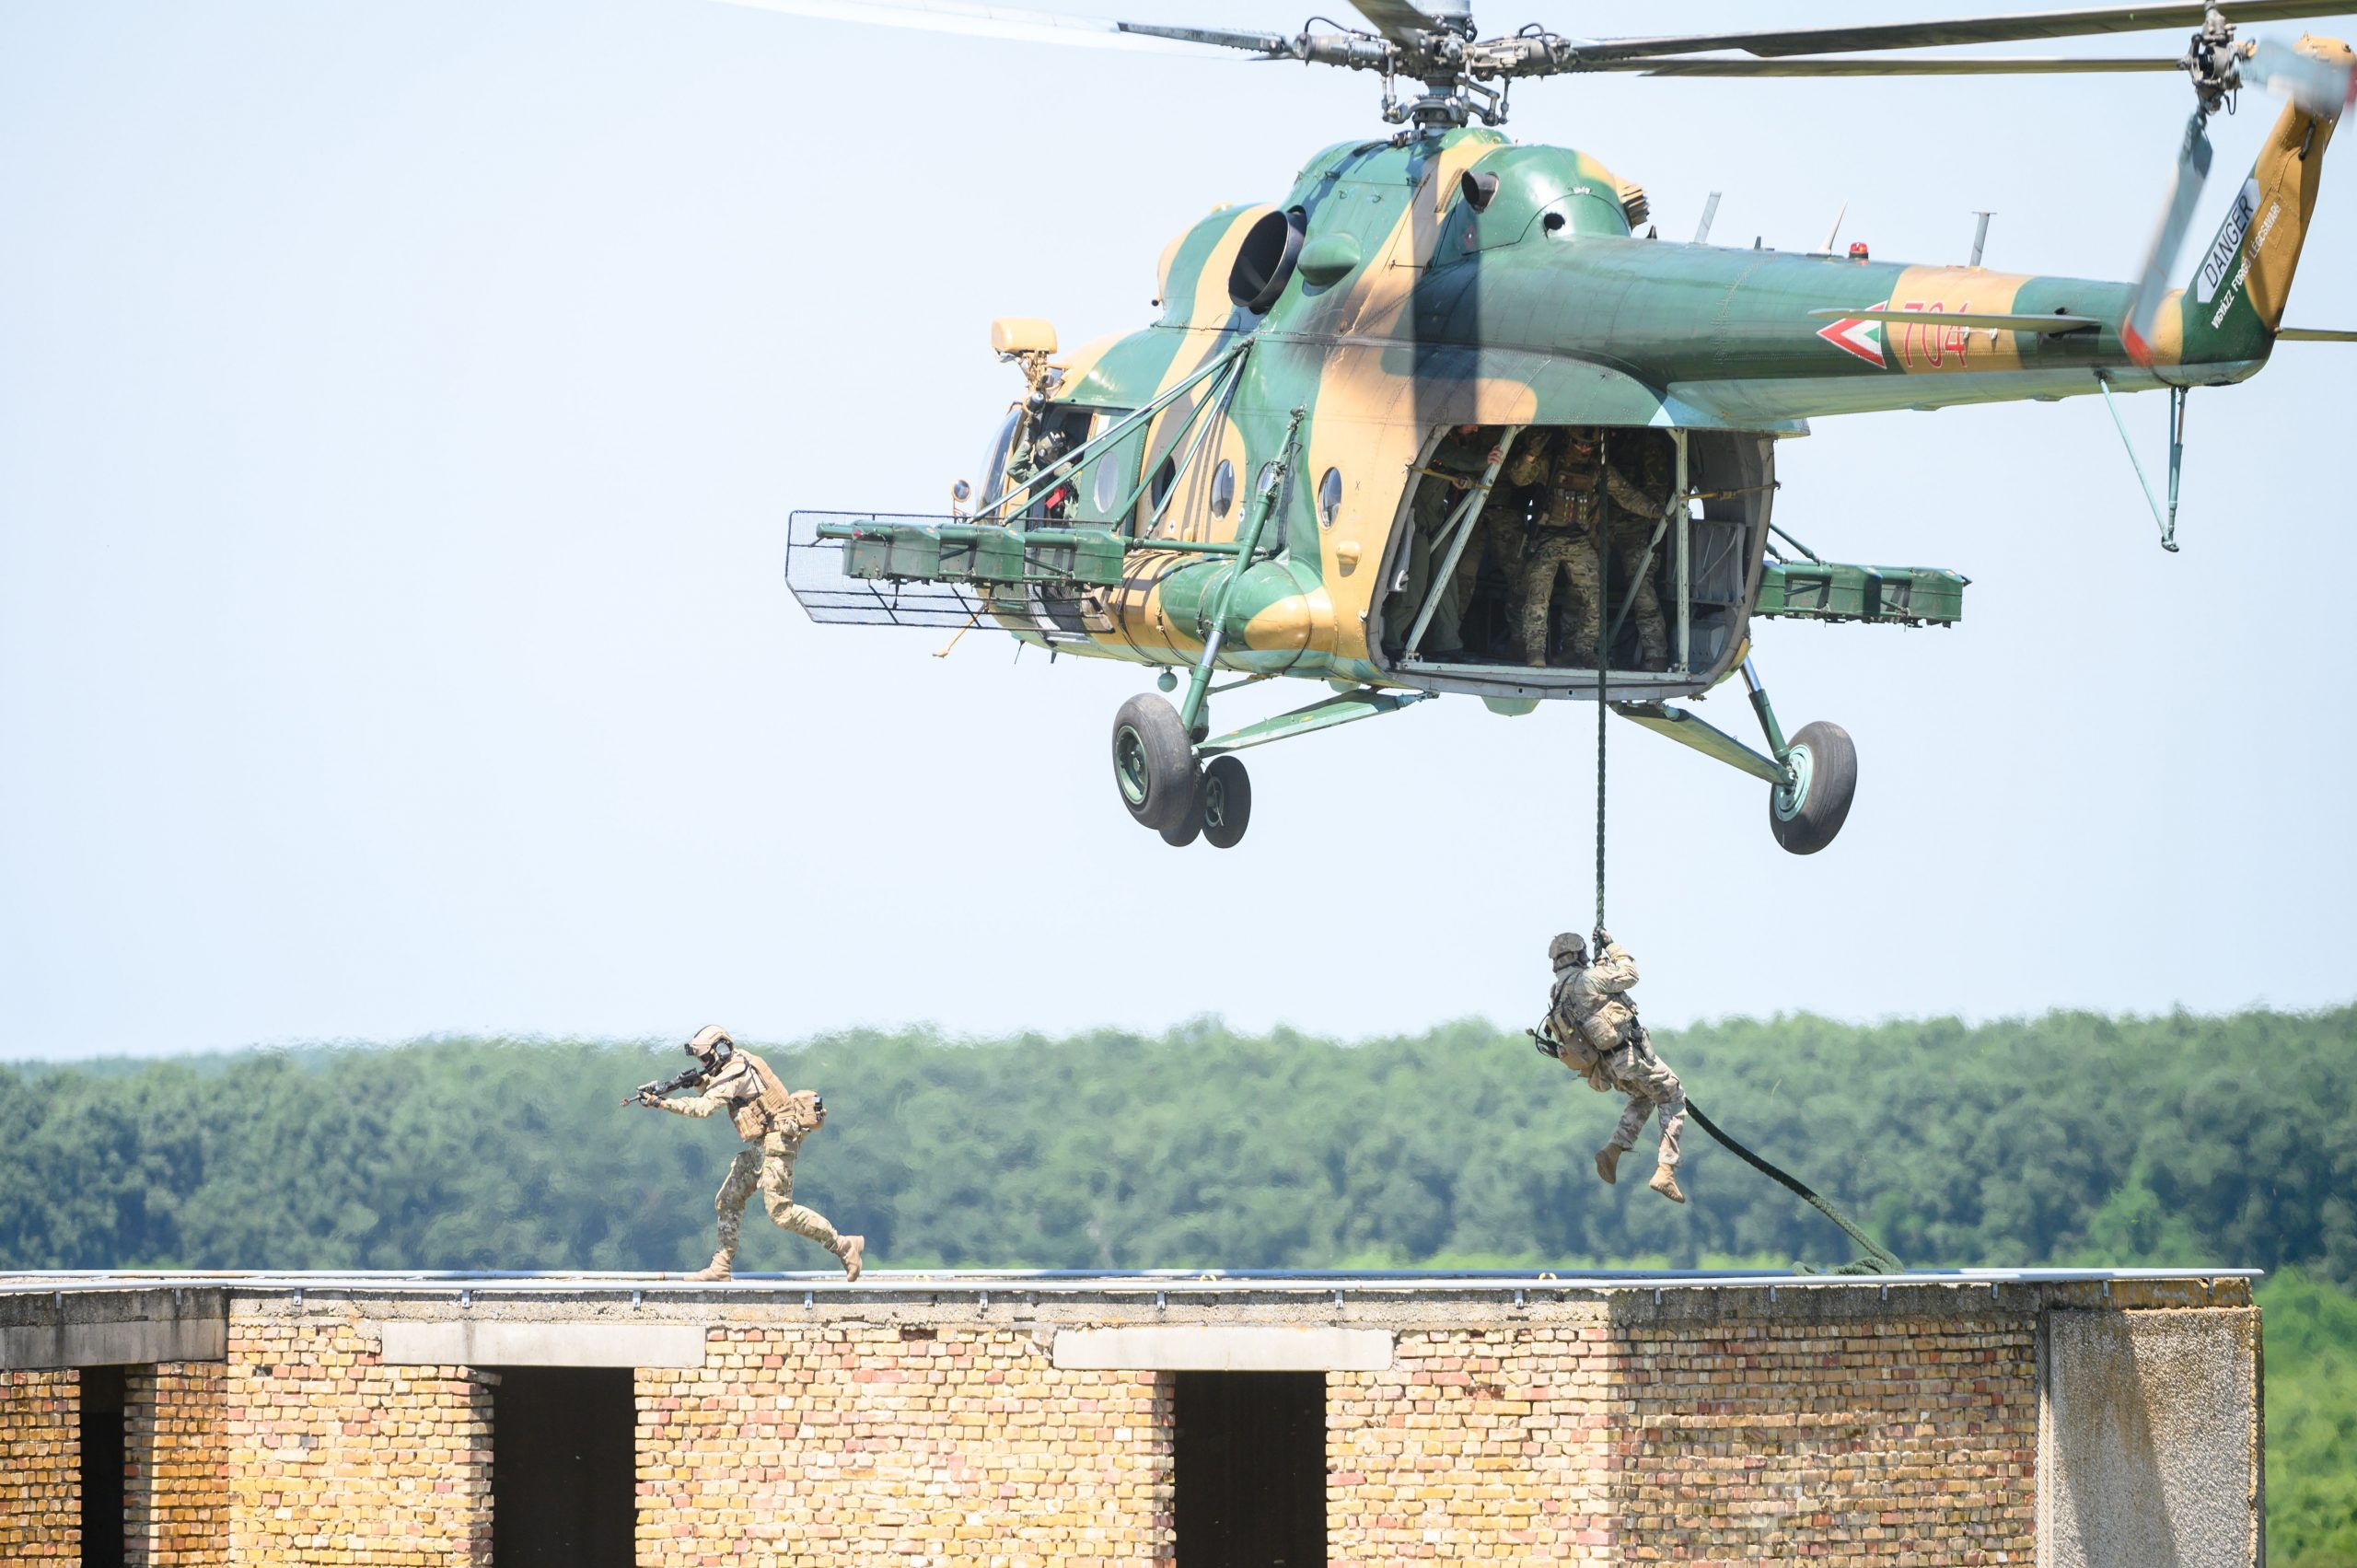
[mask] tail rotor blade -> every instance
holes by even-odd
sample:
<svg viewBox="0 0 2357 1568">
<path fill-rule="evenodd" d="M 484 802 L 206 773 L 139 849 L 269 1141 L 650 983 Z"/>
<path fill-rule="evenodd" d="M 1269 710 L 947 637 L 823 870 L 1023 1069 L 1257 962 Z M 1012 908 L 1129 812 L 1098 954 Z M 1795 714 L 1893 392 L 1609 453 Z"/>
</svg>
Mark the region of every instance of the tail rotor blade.
<svg viewBox="0 0 2357 1568">
<path fill-rule="evenodd" d="M 2348 64 L 2325 60 L 2267 39 L 2252 44 L 2249 57 L 2237 67 L 2240 79 L 2287 99 L 2306 112 L 2335 117 L 2357 102 L 2357 75 Z"/>
<path fill-rule="evenodd" d="M 2212 148 L 2206 134 L 2206 114 L 2198 109 L 2189 121 L 2179 155 L 2172 172 L 2168 198 L 2138 282 L 2138 289 L 2122 331 L 2127 351 L 2139 364 L 2151 365 L 2150 337 L 2212 161 Z"/>
</svg>

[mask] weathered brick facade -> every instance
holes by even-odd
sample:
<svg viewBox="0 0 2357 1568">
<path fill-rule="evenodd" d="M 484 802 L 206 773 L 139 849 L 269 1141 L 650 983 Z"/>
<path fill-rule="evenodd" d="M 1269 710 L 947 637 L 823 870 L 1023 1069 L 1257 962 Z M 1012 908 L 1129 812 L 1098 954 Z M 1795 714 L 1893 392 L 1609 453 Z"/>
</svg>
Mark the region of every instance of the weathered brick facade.
<svg viewBox="0 0 2357 1568">
<path fill-rule="evenodd" d="M 490 1561 L 490 1394 L 487 1376 L 457 1366 L 385 1366 L 356 1307 L 343 1305 L 296 1316 L 238 1310 L 231 1315 L 226 1373 L 228 1562 L 241 1563 L 411 1565 L 486 1563 Z"/>
<path fill-rule="evenodd" d="M 1880 1562 L 2030 1563 L 2035 1560 L 2036 1464 L 2039 1420 L 2035 1315 L 1797 1324 L 1765 1321 L 1632 1328 L 1616 1352 L 1611 1515 L 1628 1541 L 1676 1539 L 1680 1562 L 1743 1564 L 1803 1557 L 1828 1564 Z"/>
<path fill-rule="evenodd" d="M 226 1365 L 187 1361 L 134 1369 L 125 1381 L 125 1562 L 132 1568 L 221 1568 L 228 1562 Z"/>
<path fill-rule="evenodd" d="M 1284 1439 L 1323 1508 L 1329 1562 L 1995 1563 L 2129 1563 L 2164 1549 L 2183 1564 L 2258 1562 L 2258 1318 L 2242 1279 L 1786 1281 L 1037 1282 L 881 1277 L 850 1287 L 812 1280 L 734 1284 L 266 1282 L 141 1306 L 134 1286 L 77 1323 L 69 1292 L 0 1280 L 0 1562 L 78 1559 L 78 1375 L 25 1361 L 123 1365 L 127 1560 L 146 1568 L 407 1568 L 490 1562 L 500 1502 L 493 1460 L 503 1366 L 610 1368 L 618 1536 L 645 1568 L 731 1564 L 1172 1563 L 1184 1550 L 1178 1378 L 1238 1370 L 1323 1370 L 1324 1441 Z M 126 1361 L 140 1346 L 209 1345 L 221 1359 Z"/>
<path fill-rule="evenodd" d="M 699 1370 L 638 1373 L 639 1562 L 646 1568 L 682 1568 L 716 1560 L 796 1565 L 895 1560 L 937 1563 L 1023 1561 L 1167 1561 L 1171 1539 L 1171 1447 L 1167 1382 L 1153 1373 L 1059 1372 L 1036 1336 L 1019 1331 L 839 1325 L 714 1330 L 706 1365 Z"/>
<path fill-rule="evenodd" d="M 1328 1379 L 1329 1544 L 1332 1560 L 1355 1563 L 1434 1559 L 1521 1562 L 1551 1558 L 1607 1562 L 1616 1538 L 1610 1506 L 1611 1446 L 1604 1417 L 1619 1360 L 1598 1306 L 1568 1322 L 1522 1329 L 1414 1331 L 1399 1334 L 1394 1368 L 1381 1373 L 1330 1373 Z"/>
<path fill-rule="evenodd" d="M 11 1564 L 80 1561 L 78 1378 L 72 1370 L 0 1370 L 0 1398 L 5 1398 L 5 1420 L 0 1422 L 0 1562 Z"/>
</svg>

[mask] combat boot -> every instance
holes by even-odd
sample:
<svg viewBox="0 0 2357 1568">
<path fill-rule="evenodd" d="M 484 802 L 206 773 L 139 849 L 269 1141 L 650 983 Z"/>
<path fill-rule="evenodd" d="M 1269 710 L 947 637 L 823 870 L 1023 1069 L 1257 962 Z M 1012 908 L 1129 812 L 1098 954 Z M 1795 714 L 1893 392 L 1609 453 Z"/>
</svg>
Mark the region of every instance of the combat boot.
<svg viewBox="0 0 2357 1568">
<path fill-rule="evenodd" d="M 1674 1167 L 1664 1164 L 1659 1166 L 1648 1185 L 1654 1191 L 1671 1201 L 1682 1204 L 1686 1202 L 1686 1198 L 1677 1180 Z"/>
<path fill-rule="evenodd" d="M 1595 1159 L 1596 1167 L 1600 1178 L 1607 1184 L 1617 1184 L 1617 1167 L 1619 1160 L 1623 1151 L 1614 1145 L 1607 1145 L 1596 1153 Z"/>
<path fill-rule="evenodd" d="M 729 1281 L 732 1276 L 733 1253 L 725 1250 L 715 1251 L 711 1262 L 703 1269 L 680 1276 L 684 1281 L 697 1283 L 722 1283 Z"/>
<path fill-rule="evenodd" d="M 858 1235 L 847 1235 L 840 1237 L 836 1253 L 845 1268 L 847 1283 L 857 1282 L 864 1271 L 865 1237 Z"/>
</svg>

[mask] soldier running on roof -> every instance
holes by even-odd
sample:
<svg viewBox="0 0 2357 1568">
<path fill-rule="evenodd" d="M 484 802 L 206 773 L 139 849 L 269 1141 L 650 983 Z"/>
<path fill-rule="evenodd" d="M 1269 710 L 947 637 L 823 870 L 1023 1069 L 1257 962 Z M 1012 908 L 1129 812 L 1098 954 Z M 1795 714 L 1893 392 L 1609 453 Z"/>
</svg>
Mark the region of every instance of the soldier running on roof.
<svg viewBox="0 0 2357 1568">
<path fill-rule="evenodd" d="M 1505 474 L 1512 483 L 1540 486 L 1539 505 L 1531 522 L 1515 584 L 1522 657 L 1532 668 L 1547 666 L 1550 616 L 1559 581 L 1571 584 L 1576 618 L 1566 662 L 1579 668 L 1596 668 L 1606 616 L 1602 581 L 1606 498 L 1632 512 L 1658 517 L 1667 495 L 1655 502 L 1620 468 L 1606 462 L 1596 428 L 1576 426 L 1524 436 Z M 1666 665 L 1666 642 L 1658 603 L 1646 594 L 1652 608 L 1651 637 L 1661 642 Z"/>
<path fill-rule="evenodd" d="M 757 1190 L 772 1222 L 827 1249 L 842 1261 L 848 1280 L 856 1281 L 863 1271 L 864 1236 L 840 1235 L 825 1217 L 793 1202 L 793 1168 L 801 1141 L 825 1123 L 824 1103 L 814 1090 L 788 1092 L 762 1059 L 737 1048 L 725 1029 L 706 1026 L 684 1047 L 707 1071 L 697 1097 L 676 1099 L 642 1095 L 641 1103 L 699 1120 L 726 1109 L 746 1146 L 737 1153 L 716 1196 L 717 1248 L 710 1265 L 683 1278 L 702 1282 L 728 1281 L 738 1248 L 742 1214 L 749 1198 Z"/>
<path fill-rule="evenodd" d="M 1648 1119 L 1658 1109 L 1662 1120 L 1657 1167 L 1648 1186 L 1672 1202 L 1683 1203 L 1686 1199 L 1676 1179 L 1686 1100 L 1678 1076 L 1656 1056 L 1628 993 L 1639 981 L 1633 959 L 1599 926 L 1595 934 L 1596 956 L 1591 963 L 1585 943 L 1575 932 L 1557 935 L 1548 948 L 1556 976 L 1545 1028 L 1535 1032 L 1540 1050 L 1584 1077 L 1598 1093 L 1617 1089 L 1630 1098 L 1610 1141 L 1595 1156 L 1597 1173 L 1607 1184 L 1616 1183 L 1619 1157 L 1631 1148 Z"/>
</svg>

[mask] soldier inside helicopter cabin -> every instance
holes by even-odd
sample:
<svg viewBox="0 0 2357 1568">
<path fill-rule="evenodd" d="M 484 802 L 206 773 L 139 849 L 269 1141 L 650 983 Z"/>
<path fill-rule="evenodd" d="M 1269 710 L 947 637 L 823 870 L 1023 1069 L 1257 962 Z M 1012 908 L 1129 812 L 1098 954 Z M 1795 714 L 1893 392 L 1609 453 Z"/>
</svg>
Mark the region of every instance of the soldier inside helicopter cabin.
<svg viewBox="0 0 2357 1568">
<path fill-rule="evenodd" d="M 1638 626 L 1642 668 L 1667 667 L 1666 628 L 1650 571 L 1638 572 L 1654 524 L 1664 513 L 1674 480 L 1674 456 L 1666 484 L 1653 432 L 1621 434 L 1633 450 L 1608 460 L 1603 432 L 1590 425 L 1528 433 L 1519 442 L 1504 476 L 1514 484 L 1529 488 L 1536 497 L 1514 586 L 1521 658 L 1534 668 L 1548 666 L 1550 621 L 1559 584 L 1571 587 L 1573 628 L 1562 662 L 1576 668 L 1596 668 L 1607 619 L 1605 575 L 1608 552 L 1614 597 L 1625 597 L 1631 578 L 1638 578 L 1633 617 Z"/>
<path fill-rule="evenodd" d="M 1647 1034 L 1627 993 L 1639 980 L 1633 959 L 1600 925 L 1594 934 L 1596 952 L 1591 962 L 1586 944 L 1575 932 L 1558 935 L 1548 948 L 1556 977 L 1544 1026 L 1532 1032 L 1540 1051 L 1583 1076 L 1598 1092 L 1618 1090 L 1630 1098 L 1610 1140 L 1594 1156 L 1598 1175 L 1608 1184 L 1616 1183 L 1619 1159 L 1633 1146 L 1647 1120 L 1658 1109 L 1662 1121 L 1656 1169 L 1648 1186 L 1675 1203 L 1687 1201 L 1676 1179 L 1687 1101 L 1678 1076 L 1654 1052 Z"/>
</svg>

